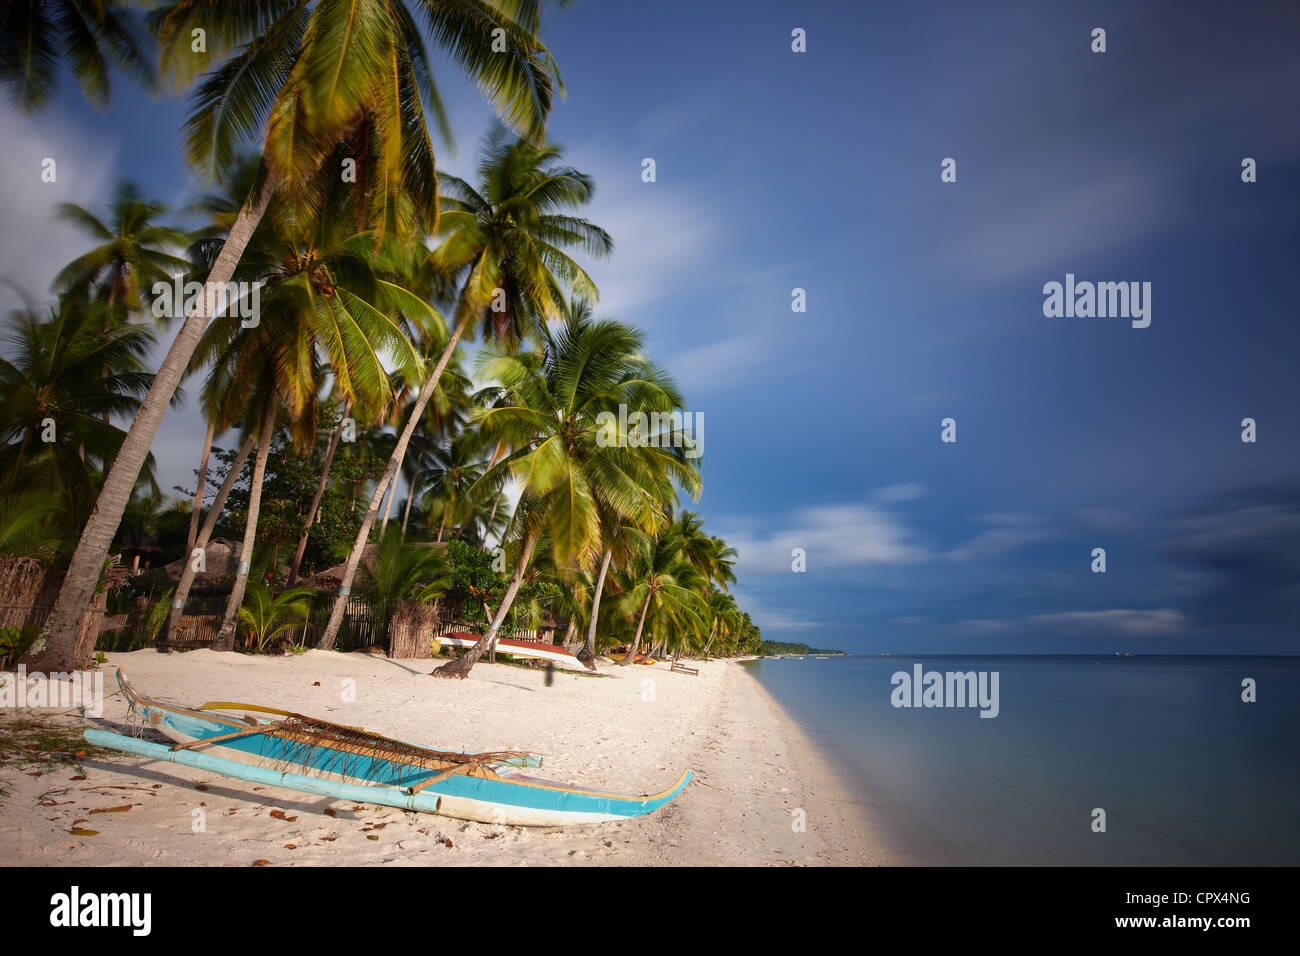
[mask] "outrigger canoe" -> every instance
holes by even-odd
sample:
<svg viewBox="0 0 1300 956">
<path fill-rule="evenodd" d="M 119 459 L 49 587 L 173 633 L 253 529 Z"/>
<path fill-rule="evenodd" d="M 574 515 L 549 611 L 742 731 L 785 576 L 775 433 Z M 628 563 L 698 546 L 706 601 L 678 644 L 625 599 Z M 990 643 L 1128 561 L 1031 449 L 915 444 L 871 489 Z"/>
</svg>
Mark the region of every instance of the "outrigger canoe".
<svg viewBox="0 0 1300 956">
<path fill-rule="evenodd" d="M 584 665 L 572 654 L 559 645 L 508 638 L 498 638 L 495 643 L 496 652 L 520 657 L 552 661 L 574 669 L 585 670 Z M 482 635 L 465 632 L 453 632 L 436 638 L 441 645 L 462 648 L 473 647 L 482 639 Z"/>
<path fill-rule="evenodd" d="M 192 710 L 144 698 L 135 692 L 120 669 L 116 676 L 132 712 L 176 743 L 170 746 L 99 730 L 85 730 L 84 737 L 93 744 L 147 757 L 186 765 L 250 782 L 334 798 L 436 813 L 465 820 L 513 826 L 554 826 L 598 823 L 640 816 L 658 809 L 679 794 L 693 775 L 687 769 L 667 791 L 644 797 L 589 790 L 522 774 L 521 770 L 541 767 L 541 757 L 517 752 L 465 753 L 430 749 L 364 731 L 258 705 L 216 702 Z M 240 711 L 242 717 L 214 711 Z"/>
</svg>

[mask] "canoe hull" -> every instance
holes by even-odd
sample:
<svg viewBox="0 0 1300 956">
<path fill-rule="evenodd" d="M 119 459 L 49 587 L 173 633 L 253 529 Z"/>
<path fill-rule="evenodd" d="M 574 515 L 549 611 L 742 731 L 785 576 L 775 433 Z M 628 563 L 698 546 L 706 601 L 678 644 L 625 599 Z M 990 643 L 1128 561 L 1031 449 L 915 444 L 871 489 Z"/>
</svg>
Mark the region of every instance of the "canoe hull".
<svg viewBox="0 0 1300 956">
<path fill-rule="evenodd" d="M 503 638 L 496 641 L 496 652 L 518 657 L 550 661 L 577 670 L 586 670 L 581 662 L 572 654 L 557 645 Z M 481 635 L 458 632 L 437 637 L 440 645 L 460 648 L 471 648 L 481 640 Z"/>
<path fill-rule="evenodd" d="M 522 756 L 487 763 L 488 774 L 460 773 L 427 786 L 412 795 L 408 789 L 440 773 L 442 766 L 423 766 L 416 760 L 380 756 L 361 748 L 317 740 L 297 740 L 270 733 L 257 733 L 196 748 L 175 750 L 165 745 L 97 730 L 87 730 L 84 737 L 92 743 L 155 759 L 182 764 L 252 782 L 336 798 L 430 812 L 470 821 L 511 826 L 568 826 L 600 823 L 640 816 L 659 808 L 675 797 L 692 777 L 686 770 L 673 786 L 659 794 L 643 797 L 593 791 L 523 774 L 522 770 L 541 765 L 540 757 Z M 178 744 L 188 744 L 246 729 L 252 725 L 229 716 L 189 710 L 138 697 L 119 673 L 121 687 L 147 723 Z"/>
</svg>

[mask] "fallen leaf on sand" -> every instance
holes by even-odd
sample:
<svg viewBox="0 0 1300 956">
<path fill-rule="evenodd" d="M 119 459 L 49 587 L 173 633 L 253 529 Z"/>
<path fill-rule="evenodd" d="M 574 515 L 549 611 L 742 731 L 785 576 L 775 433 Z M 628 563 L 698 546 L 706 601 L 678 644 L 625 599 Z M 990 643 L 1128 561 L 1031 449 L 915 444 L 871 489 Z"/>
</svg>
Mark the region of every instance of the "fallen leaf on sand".
<svg viewBox="0 0 1300 956">
<path fill-rule="evenodd" d="M 124 805 L 122 806 L 103 808 L 96 808 L 89 811 L 91 814 L 113 812 L 125 812 L 131 810 L 131 805 Z"/>
<path fill-rule="evenodd" d="M 258 859 L 253 862 L 252 866 L 270 866 L 270 861 L 265 859 Z"/>
<path fill-rule="evenodd" d="M 91 836 L 98 835 L 99 831 L 90 829 L 78 828 L 73 828 L 69 831 L 72 835 L 81 836 Z"/>
</svg>

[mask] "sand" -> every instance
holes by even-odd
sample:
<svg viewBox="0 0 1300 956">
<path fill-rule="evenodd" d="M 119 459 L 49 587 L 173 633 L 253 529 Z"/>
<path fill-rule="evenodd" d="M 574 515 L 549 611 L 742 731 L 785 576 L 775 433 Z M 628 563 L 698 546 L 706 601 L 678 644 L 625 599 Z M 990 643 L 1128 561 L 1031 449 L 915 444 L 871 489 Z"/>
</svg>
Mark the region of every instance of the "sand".
<svg viewBox="0 0 1300 956">
<path fill-rule="evenodd" d="M 557 671 L 549 687 L 543 671 L 481 662 L 464 682 L 428 678 L 434 662 L 316 651 L 279 658 L 200 651 L 166 656 L 149 650 L 107 656 L 105 691 L 116 691 L 111 668 L 122 665 L 137 691 L 189 707 L 213 699 L 262 703 L 436 747 L 470 750 L 524 750 L 545 756 L 541 775 L 580 785 L 635 794 L 660 792 L 688 766 L 696 777 L 671 804 L 647 816 L 616 823 L 570 828 L 505 828 L 261 787 L 195 769 L 123 754 L 97 755 L 34 777 L 35 767 L 6 763 L 0 769 L 0 862 L 9 865 L 366 865 L 850 865 L 890 863 L 892 857 L 826 759 L 741 665 L 723 660 L 701 663 L 699 677 L 669 671 L 669 666 L 601 666 L 597 677 Z M 127 709 L 120 695 L 107 699 L 99 724 L 127 733 Z M 89 723 L 73 714 L 56 718 L 80 727 Z"/>
</svg>

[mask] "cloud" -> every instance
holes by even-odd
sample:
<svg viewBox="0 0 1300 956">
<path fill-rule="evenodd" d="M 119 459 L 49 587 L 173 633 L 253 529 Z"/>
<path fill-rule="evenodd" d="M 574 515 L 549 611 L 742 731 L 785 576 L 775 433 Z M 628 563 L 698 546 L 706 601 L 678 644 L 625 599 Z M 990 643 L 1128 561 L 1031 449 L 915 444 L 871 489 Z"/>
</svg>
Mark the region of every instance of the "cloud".
<svg viewBox="0 0 1300 956">
<path fill-rule="evenodd" d="M 809 631 L 826 626 L 827 622 L 811 616 L 803 609 L 784 606 L 776 607 L 769 605 L 766 598 L 756 597 L 752 589 L 738 585 L 732 589 L 732 593 L 742 611 L 748 614 L 755 624 L 764 632 L 779 631 Z"/>
<path fill-rule="evenodd" d="M 875 501 L 888 504 L 914 500 L 924 496 L 926 492 L 925 486 L 918 482 L 908 482 L 884 487 L 875 491 L 872 496 Z"/>
<path fill-rule="evenodd" d="M 1155 233 L 1173 222 L 1181 208 L 1174 185 L 1156 168 L 1097 170 L 1090 178 L 1065 184 L 1054 182 L 1049 192 L 1024 188 L 1024 180 L 1010 181 L 984 198 L 984 214 L 972 217 L 973 226 L 956 236 L 949 251 L 952 260 L 961 263 L 972 276 L 995 282 L 1029 276 L 1053 279 L 1064 263 L 1078 262 L 1113 247 Z M 1054 160 L 1038 156 L 1049 166 Z"/>
<path fill-rule="evenodd" d="M 666 365 L 686 392 L 692 395 L 753 380 L 757 367 L 776 354 L 771 340 L 749 333 L 744 333 L 683 351 L 669 357 Z"/>
<path fill-rule="evenodd" d="M 954 562 L 965 562 L 986 559 L 1004 554 L 1049 537 L 1048 532 L 1040 526 L 1040 521 L 1037 516 L 1031 515 L 1003 513 L 986 515 L 979 518 L 980 522 L 989 526 L 961 544 L 947 552 L 945 557 Z"/>
<path fill-rule="evenodd" d="M 727 530 L 723 537 L 739 552 L 738 571 L 759 573 L 791 572 L 793 549 L 803 549 L 809 571 L 877 564 L 890 565 L 919 563 L 929 557 L 928 551 L 914 540 L 914 534 L 896 515 L 870 505 L 854 504 L 812 507 L 796 512 L 786 527 L 771 528 L 772 519 L 748 521 L 749 529 Z"/>
<path fill-rule="evenodd" d="M 4 217 L 4 228 L 0 232 L 0 277 L 13 282 L 38 302 L 48 301 L 50 283 L 61 267 L 88 250 L 92 242 L 72 226 L 55 220 L 56 205 L 71 201 L 97 211 L 111 191 L 117 146 L 88 134 L 84 128 L 49 110 L 38 117 L 22 114 L 4 100 L 0 102 L 0 140 L 6 144 L 6 173 L 0 180 L 0 204 Z M 42 161 L 47 157 L 55 160 L 55 182 L 42 182 Z M 7 308 L 19 305 L 11 289 L 0 290 L 0 299 Z"/>
<path fill-rule="evenodd" d="M 1075 611 L 1033 615 L 1028 620 L 1032 625 L 1061 627 L 1068 630 L 1077 630 L 1091 634 L 1119 634 L 1129 636 L 1147 636 L 1171 633 L 1185 630 L 1191 626 L 1192 620 L 1182 612 L 1171 608 L 1155 609 L 1113 609 L 1098 611 Z"/>
<path fill-rule="evenodd" d="M 1300 626 L 1300 486 L 1247 487 L 1232 491 L 1174 520 L 1164 550 L 1172 559 L 1190 567 L 1207 582 L 1197 600 L 1198 616 L 1212 623 L 1234 624 L 1253 623 L 1287 627 Z"/>
<path fill-rule="evenodd" d="M 771 519 L 747 518 L 743 527 L 724 527 L 724 538 L 739 551 L 738 569 L 758 573 L 790 572 L 794 548 L 803 549 L 808 571 L 876 565 L 912 565 L 940 559 L 963 563 L 998 557 L 1050 536 L 1037 516 L 1009 513 L 983 515 L 977 520 L 986 527 L 945 553 L 925 543 L 919 533 L 887 505 L 909 502 L 925 495 L 925 486 L 912 481 L 883 487 L 869 494 L 867 503 L 826 505 L 797 510 L 780 525 Z"/>
<path fill-rule="evenodd" d="M 600 289 L 599 314 L 616 316 L 709 282 L 713 265 L 709 252 L 718 241 L 722 229 L 707 198 L 666 182 L 642 183 L 639 164 L 628 162 L 626 156 L 605 157 L 595 148 L 571 151 L 569 158 L 593 177 L 598 186 L 594 199 L 580 214 L 608 231 L 616 243 L 613 255 L 600 261 L 576 256 Z"/>
</svg>

